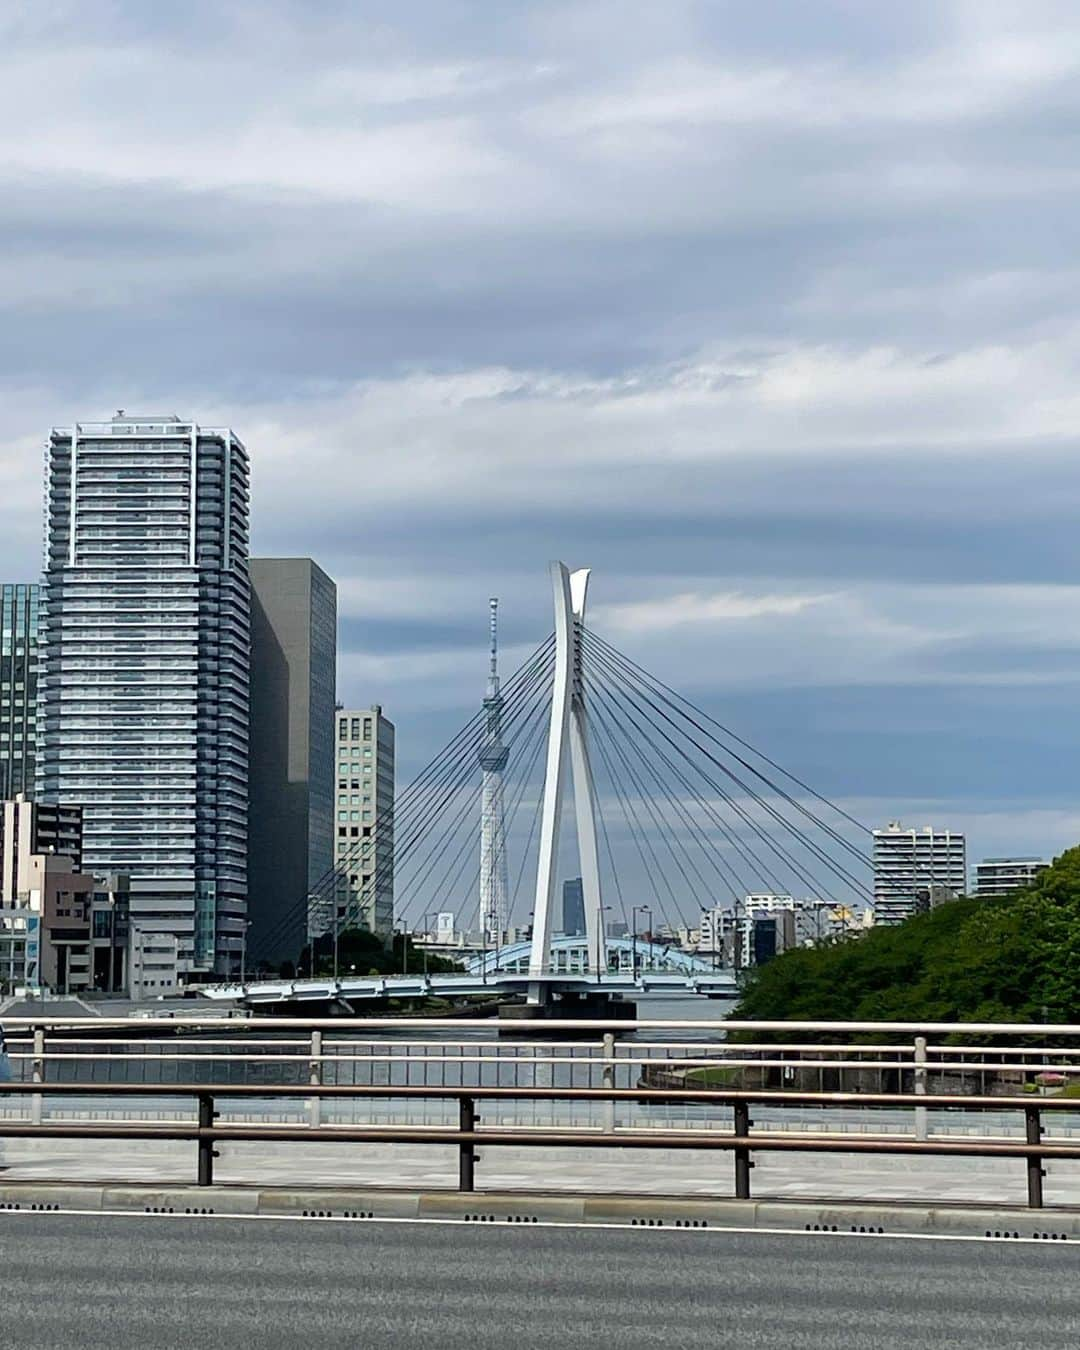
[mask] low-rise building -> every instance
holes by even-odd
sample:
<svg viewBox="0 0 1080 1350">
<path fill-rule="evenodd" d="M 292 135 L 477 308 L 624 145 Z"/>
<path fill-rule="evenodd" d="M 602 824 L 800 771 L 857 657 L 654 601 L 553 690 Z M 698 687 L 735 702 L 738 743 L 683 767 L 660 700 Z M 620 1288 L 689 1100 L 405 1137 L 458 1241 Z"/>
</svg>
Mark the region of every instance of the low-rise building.
<svg viewBox="0 0 1080 1350">
<path fill-rule="evenodd" d="M 1050 866 L 1049 860 L 1035 856 L 988 857 L 976 864 L 974 892 L 977 896 L 984 897 L 1006 895 L 1029 886 L 1034 882 L 1040 873 Z"/>
<path fill-rule="evenodd" d="M 9 989 L 42 987 L 65 993 L 83 993 L 92 987 L 90 963 L 90 930 L 94 877 L 79 870 L 82 848 L 80 808 L 31 802 L 21 795 L 4 802 L 0 811 L 0 979 Z"/>
<path fill-rule="evenodd" d="M 174 996 L 182 991 L 179 942 L 175 934 L 135 923 L 131 925 L 130 940 L 129 991 L 131 999 L 138 1000 Z"/>
</svg>

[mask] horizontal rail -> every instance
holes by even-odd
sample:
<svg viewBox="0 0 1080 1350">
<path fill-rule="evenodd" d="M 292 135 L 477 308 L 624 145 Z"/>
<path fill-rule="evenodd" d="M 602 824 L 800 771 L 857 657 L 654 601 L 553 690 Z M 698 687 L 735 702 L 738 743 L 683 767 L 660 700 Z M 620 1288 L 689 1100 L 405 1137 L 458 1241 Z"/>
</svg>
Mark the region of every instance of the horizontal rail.
<svg viewBox="0 0 1080 1350">
<path fill-rule="evenodd" d="M 381 1126 L 373 1127 L 338 1126 L 216 1125 L 202 1127 L 193 1123 L 120 1125 L 69 1123 L 0 1122 L 0 1137 L 33 1137 L 159 1140 L 163 1141 L 403 1143 L 450 1145 L 528 1146 L 663 1149 L 725 1151 L 749 1147 L 752 1151 L 915 1154 L 948 1156 L 1023 1157 L 1036 1156 L 1049 1159 L 1080 1159 L 1080 1144 L 1015 1142 L 975 1139 L 922 1141 L 880 1137 L 791 1136 L 765 1133 L 739 1134 L 620 1130 L 609 1134 L 596 1130 L 560 1130 L 523 1128 L 519 1130 L 480 1129 L 471 1131 L 434 1127 Z"/>
<path fill-rule="evenodd" d="M 1031 1109 L 1080 1113 L 1080 1099 L 1026 1096 L 1019 1097 L 940 1094 L 871 1093 L 711 1088 L 636 1088 L 552 1086 L 502 1086 L 355 1084 L 176 1084 L 80 1083 L 44 1081 L 0 1083 L 0 1095 L 85 1097 L 106 1096 L 141 1097 L 210 1096 L 236 1098 L 323 1098 L 527 1100 L 712 1104 L 716 1105 L 755 1104 L 947 1109 L 1008 1111 Z"/>
<path fill-rule="evenodd" d="M 705 1068 L 853 1069 L 910 1070 L 917 1063 L 910 1058 L 889 1060 L 873 1059 L 806 1059 L 764 1058 L 720 1053 L 673 1057 L 621 1054 L 613 1056 L 515 1055 L 505 1046 L 503 1054 L 472 1054 L 408 1055 L 315 1053 L 311 1052 L 246 1054 L 178 1052 L 174 1053 L 118 1052 L 106 1055 L 91 1051 L 9 1050 L 11 1061 L 63 1062 L 214 1063 L 223 1062 L 257 1065 L 300 1063 L 355 1065 L 370 1063 L 405 1065 L 473 1064 L 519 1066 L 614 1064 L 618 1066 L 686 1069 Z M 1080 1062 L 1029 1062 L 1008 1060 L 941 1062 L 930 1059 L 918 1062 L 918 1067 L 959 1073 L 1010 1072 L 1050 1072 L 1080 1074 Z M 667 1052 L 669 1046 L 656 1047 Z"/>
<path fill-rule="evenodd" d="M 919 1155 L 1022 1158 L 1026 1163 L 1029 1207 L 1043 1206 L 1043 1162 L 1048 1159 L 1080 1159 L 1080 1144 L 1043 1141 L 1042 1121 L 1045 1111 L 1077 1111 L 1074 1100 L 884 1093 L 798 1092 L 765 1090 L 536 1087 L 497 1087 L 294 1084 L 285 1085 L 105 1084 L 52 1083 L 39 1078 L 37 1082 L 0 1084 L 0 1096 L 31 1097 L 32 1120 L 0 1120 L 0 1137 L 194 1141 L 197 1146 L 197 1185 L 212 1185 L 216 1142 L 325 1141 L 365 1143 L 444 1143 L 458 1148 L 460 1191 L 475 1189 L 475 1145 L 625 1148 L 670 1150 L 721 1149 L 734 1152 L 736 1198 L 749 1199 L 752 1151 Z M 924 1114 L 928 1107 L 1023 1111 L 1026 1137 L 1024 1143 L 990 1138 L 944 1139 L 755 1133 L 751 1135 L 750 1104 L 911 1107 Z M 708 1130 L 627 1130 L 477 1129 L 476 1102 L 510 1100 L 699 1103 L 733 1107 L 735 1129 L 729 1134 Z M 50 1097 L 191 1097 L 197 1107 L 197 1123 L 145 1123 L 41 1122 L 42 1099 Z M 319 1104 L 322 1099 L 396 1099 L 458 1101 L 459 1128 L 319 1124 Z M 312 1113 L 308 1125 L 216 1124 L 215 1100 L 266 1098 L 307 1099 Z"/>
<path fill-rule="evenodd" d="M 588 1019 L 556 1018 L 537 1020 L 518 1018 L 372 1017 L 332 1017 L 328 1018 L 165 1016 L 152 1018 L 108 1017 L 73 1018 L 43 1014 L 20 1016 L 12 1014 L 2 1018 L 5 1028 L 86 1029 L 124 1028 L 141 1031 L 146 1028 L 244 1031 L 250 1027 L 264 1033 L 272 1026 L 284 1031 L 297 1029 L 330 1031 L 379 1030 L 502 1030 L 540 1035 L 550 1030 L 595 1030 L 603 1033 L 647 1030 L 770 1032 L 775 1031 L 849 1033 L 927 1035 L 1060 1036 L 1080 1038 L 1080 1024 L 964 1022 L 851 1022 L 847 1021 L 704 1019 Z"/>
</svg>

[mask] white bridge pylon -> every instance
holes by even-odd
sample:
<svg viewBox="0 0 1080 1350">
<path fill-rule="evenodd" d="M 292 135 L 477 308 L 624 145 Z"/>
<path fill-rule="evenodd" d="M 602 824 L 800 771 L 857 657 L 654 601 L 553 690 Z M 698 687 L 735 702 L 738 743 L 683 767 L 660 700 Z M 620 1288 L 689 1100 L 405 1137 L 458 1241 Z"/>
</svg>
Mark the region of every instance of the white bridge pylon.
<svg viewBox="0 0 1080 1350">
<path fill-rule="evenodd" d="M 582 673 L 581 644 L 589 569 L 571 571 L 561 562 L 550 563 L 555 613 L 555 662 L 541 822 L 529 974 L 541 976 L 548 970 L 558 879 L 558 859 L 564 785 L 567 777 L 567 757 L 572 781 L 586 928 L 586 943 L 589 971 L 601 976 L 607 966 L 597 846 L 595 804 L 587 734 L 587 714 Z M 529 1002 L 543 1002 L 544 988 L 540 983 L 529 987 Z"/>
</svg>

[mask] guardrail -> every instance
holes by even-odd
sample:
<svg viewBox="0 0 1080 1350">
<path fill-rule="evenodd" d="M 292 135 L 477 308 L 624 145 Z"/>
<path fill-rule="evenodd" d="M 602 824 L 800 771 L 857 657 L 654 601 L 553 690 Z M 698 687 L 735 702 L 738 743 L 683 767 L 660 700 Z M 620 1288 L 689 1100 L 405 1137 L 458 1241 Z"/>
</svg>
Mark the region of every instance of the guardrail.
<svg viewBox="0 0 1080 1350">
<path fill-rule="evenodd" d="M 1042 1206 L 1044 1159 L 1080 1159 L 1080 1100 L 1051 1094 L 1080 1081 L 1080 1026 L 664 1020 L 357 1018 L 64 1018 L 39 1016 L 3 1019 L 17 1082 L 0 1086 L 0 1137 L 194 1141 L 198 1183 L 213 1184 L 214 1145 L 223 1142 L 431 1143 L 456 1147 L 460 1188 L 474 1188 L 477 1145 L 732 1151 L 737 1197 L 749 1199 L 752 1155 L 796 1152 L 1011 1158 L 1025 1160 L 1028 1204 Z M 141 1098 L 155 1103 L 127 1121 L 100 1120 L 101 1109 L 126 1111 Z M 217 1112 L 225 1102 L 250 1102 L 249 1118 L 226 1124 Z M 783 1034 L 784 1040 L 734 1044 L 724 1039 L 730 1031 Z M 48 1119 L 42 1103 L 55 1097 L 80 1118 Z M 335 1120 L 323 1119 L 322 1102 L 370 1102 L 372 1109 L 338 1107 Z M 491 1126 L 476 1115 L 482 1103 L 510 1105 Z M 29 1119 L 11 1117 L 11 1104 L 30 1097 Z M 308 1104 L 298 1120 L 280 1119 L 297 1100 Z M 764 1128 L 750 1121 L 752 1106 L 765 1109 Z M 195 1106 L 186 1120 L 167 1098 Z M 981 1116 L 976 1134 L 956 1135 L 973 1127 L 965 1111 Z M 1056 1134 L 1046 1139 L 1043 1126 L 1052 1117 Z M 616 1116 L 619 1102 L 634 1107 Z"/>
<path fill-rule="evenodd" d="M 147 1082 L 181 1079 L 182 1072 L 212 1081 L 299 1081 L 314 1073 L 322 1080 L 361 1085 L 385 1074 L 408 1085 L 455 1079 L 459 1085 L 527 1085 L 543 1067 L 570 1086 L 632 1086 L 642 1076 L 657 1086 L 678 1087 L 677 1077 L 689 1075 L 705 1087 L 798 1087 L 805 1090 L 916 1091 L 934 1097 L 951 1092 L 1009 1095 L 1053 1077 L 1060 1088 L 1080 1079 L 1080 1027 L 879 1024 L 557 1020 L 538 1023 L 500 1020 L 368 1019 L 62 1019 L 6 1019 L 10 1056 L 17 1075 Z M 797 1039 L 732 1044 L 724 1038 L 732 1030 L 761 1032 L 780 1028 Z M 967 1041 L 988 1031 L 1010 1039 L 993 1045 L 943 1043 L 936 1032 L 963 1032 Z M 814 1040 L 821 1032 L 844 1035 L 839 1044 Z M 724 1071 L 724 1081 L 701 1082 L 714 1070 Z M 1068 1047 L 1042 1043 L 1055 1038 L 1074 1040 Z M 910 1039 L 887 1041 L 885 1035 L 903 1031 Z M 866 1043 L 853 1038 L 868 1032 L 875 1038 Z M 1019 1038 L 1038 1036 L 1037 1044 L 1023 1044 Z"/>
<path fill-rule="evenodd" d="M 753 1131 L 750 1109 L 753 1104 L 922 1108 L 926 1099 L 920 1095 L 688 1090 L 677 1093 L 656 1089 L 447 1087 L 287 1085 L 253 1087 L 249 1085 L 175 1085 L 61 1084 L 40 1082 L 0 1084 L 0 1096 L 93 1096 L 98 1095 L 191 1097 L 197 1109 L 194 1122 L 163 1125 L 101 1123 L 0 1121 L 0 1137 L 192 1141 L 197 1145 L 196 1185 L 214 1185 L 215 1142 L 266 1142 L 421 1143 L 458 1148 L 458 1190 L 475 1190 L 476 1147 L 487 1145 L 719 1150 L 733 1152 L 735 1198 L 751 1199 L 750 1171 L 754 1152 L 860 1153 L 1015 1158 L 1025 1161 L 1028 1207 L 1043 1208 L 1043 1161 L 1050 1159 L 1080 1159 L 1080 1145 L 1043 1141 L 1043 1113 L 1076 1109 L 1068 1100 L 960 1096 L 936 1098 L 935 1107 L 1022 1112 L 1026 1133 L 1024 1143 L 988 1139 L 936 1140 L 799 1136 Z M 476 1111 L 477 1102 L 508 1100 L 562 1100 L 666 1102 L 675 1097 L 682 1101 L 734 1108 L 734 1126 L 730 1135 L 711 1131 L 620 1130 L 610 1133 L 576 1130 L 484 1129 Z M 306 1098 L 423 1098 L 457 1102 L 458 1128 L 244 1125 L 216 1125 L 218 1101 L 255 1095 Z"/>
</svg>

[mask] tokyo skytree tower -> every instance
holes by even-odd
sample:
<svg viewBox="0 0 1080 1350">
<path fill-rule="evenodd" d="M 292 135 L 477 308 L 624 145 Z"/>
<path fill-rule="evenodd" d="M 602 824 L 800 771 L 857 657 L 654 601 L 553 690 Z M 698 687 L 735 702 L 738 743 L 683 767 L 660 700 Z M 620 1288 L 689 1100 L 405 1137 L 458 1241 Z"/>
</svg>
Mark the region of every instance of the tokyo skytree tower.
<svg viewBox="0 0 1080 1350">
<path fill-rule="evenodd" d="M 497 945 L 507 925 L 508 873 L 504 829 L 503 794 L 503 774 L 510 753 L 502 741 L 501 724 L 503 704 L 498 676 L 497 620 L 498 598 L 490 598 L 490 659 L 487 692 L 483 705 L 486 715 L 486 725 L 478 759 L 483 772 L 482 793 L 480 881 L 480 920 L 487 939 Z"/>
</svg>

